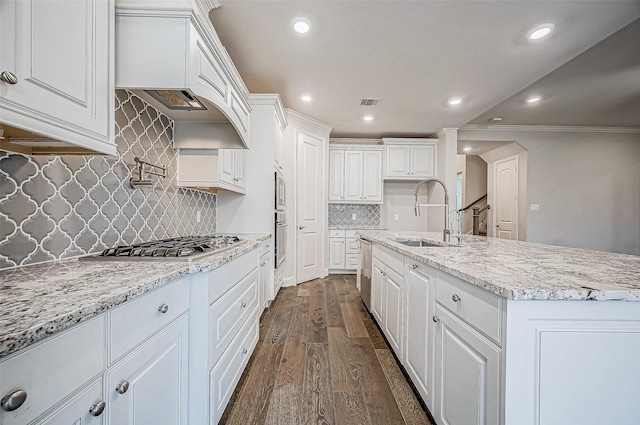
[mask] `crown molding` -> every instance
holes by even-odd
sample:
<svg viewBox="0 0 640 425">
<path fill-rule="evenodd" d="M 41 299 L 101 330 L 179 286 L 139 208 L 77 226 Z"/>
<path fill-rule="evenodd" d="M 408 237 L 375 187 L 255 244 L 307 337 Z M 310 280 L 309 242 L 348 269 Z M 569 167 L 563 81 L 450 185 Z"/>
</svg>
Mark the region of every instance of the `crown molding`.
<svg viewBox="0 0 640 425">
<path fill-rule="evenodd" d="M 285 108 L 285 115 L 287 120 L 292 119 L 304 124 L 311 126 L 318 129 L 322 131 L 330 132 L 333 128 L 332 126 L 328 125 L 317 120 L 307 116 L 289 108 Z"/>
<path fill-rule="evenodd" d="M 476 131 L 500 131 L 523 132 L 550 132 L 573 133 L 608 133 L 631 134 L 640 134 L 640 127 L 609 127 L 587 126 L 554 126 L 532 125 L 497 125 L 467 124 L 459 129 L 459 131 L 471 130 Z"/>
<path fill-rule="evenodd" d="M 383 140 L 379 139 L 355 138 L 330 138 L 330 144 L 335 145 L 347 145 L 351 144 L 351 145 L 355 144 L 360 145 L 381 145 Z"/>
<path fill-rule="evenodd" d="M 273 106 L 277 117 L 284 129 L 287 125 L 287 121 L 285 115 L 284 109 L 281 100 L 280 95 L 276 93 L 272 94 L 249 94 L 248 97 L 249 104 L 257 106 L 258 105 Z"/>
</svg>

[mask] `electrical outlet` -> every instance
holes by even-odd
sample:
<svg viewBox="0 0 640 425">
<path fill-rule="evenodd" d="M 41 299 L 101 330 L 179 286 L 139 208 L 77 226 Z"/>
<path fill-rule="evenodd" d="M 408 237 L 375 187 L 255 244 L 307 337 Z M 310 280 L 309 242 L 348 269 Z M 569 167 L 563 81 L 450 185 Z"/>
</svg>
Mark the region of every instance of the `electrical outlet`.
<svg viewBox="0 0 640 425">
<path fill-rule="evenodd" d="M 197 223 L 200 223 L 201 221 L 201 211 L 197 211 L 196 214 L 196 219 Z"/>
<path fill-rule="evenodd" d="M 394 221 L 398 221 L 399 219 L 399 214 L 394 214 Z"/>
<path fill-rule="evenodd" d="M 530 206 L 530 210 L 533 211 L 539 211 L 540 207 L 539 204 L 531 204 Z"/>
<path fill-rule="evenodd" d="M 356 220 L 357 219 L 357 215 L 358 214 L 354 213 L 352 215 L 352 220 Z"/>
</svg>

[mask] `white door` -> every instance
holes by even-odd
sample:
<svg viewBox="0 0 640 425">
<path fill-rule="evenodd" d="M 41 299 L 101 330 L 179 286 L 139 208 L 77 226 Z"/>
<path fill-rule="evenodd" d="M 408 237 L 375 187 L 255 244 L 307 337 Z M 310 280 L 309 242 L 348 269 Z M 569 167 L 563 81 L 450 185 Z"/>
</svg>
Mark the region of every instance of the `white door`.
<svg viewBox="0 0 640 425">
<path fill-rule="evenodd" d="M 495 208 L 494 212 L 495 236 L 504 239 L 518 240 L 518 173 L 517 168 L 518 160 L 517 156 L 507 159 L 496 162 L 495 167 Z"/>
<path fill-rule="evenodd" d="M 345 185 L 344 201 L 359 201 L 363 199 L 362 190 L 363 162 L 363 151 L 345 151 L 345 166 L 344 181 Z"/>
<path fill-rule="evenodd" d="M 323 201 L 322 172 L 322 140 L 304 133 L 298 133 L 297 148 L 297 230 L 296 262 L 297 264 L 296 283 L 302 283 L 322 276 L 323 259 L 324 253 L 323 226 L 322 219 L 323 211 L 326 206 Z"/>
<path fill-rule="evenodd" d="M 363 151 L 363 191 L 362 195 L 364 201 L 382 201 L 382 188 L 383 184 L 382 169 L 382 151 Z"/>
<path fill-rule="evenodd" d="M 330 165 L 329 178 L 329 201 L 340 201 L 344 200 L 344 150 L 331 150 L 329 156 Z"/>
</svg>

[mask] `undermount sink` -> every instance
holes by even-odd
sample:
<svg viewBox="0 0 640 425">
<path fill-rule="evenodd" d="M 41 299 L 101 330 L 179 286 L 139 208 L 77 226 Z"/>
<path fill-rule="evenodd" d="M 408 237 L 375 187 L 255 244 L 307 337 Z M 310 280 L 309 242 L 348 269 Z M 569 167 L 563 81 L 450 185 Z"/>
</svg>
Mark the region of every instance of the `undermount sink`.
<svg viewBox="0 0 640 425">
<path fill-rule="evenodd" d="M 395 242 L 408 246 L 417 247 L 445 247 L 449 245 L 446 245 L 438 244 L 422 240 L 395 240 Z"/>
</svg>

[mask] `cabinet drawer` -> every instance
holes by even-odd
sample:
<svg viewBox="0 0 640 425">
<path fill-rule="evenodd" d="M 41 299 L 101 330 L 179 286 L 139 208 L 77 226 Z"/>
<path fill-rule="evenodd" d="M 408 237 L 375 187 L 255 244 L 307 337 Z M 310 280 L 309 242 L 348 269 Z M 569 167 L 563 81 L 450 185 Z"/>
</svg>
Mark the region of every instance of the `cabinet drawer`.
<svg viewBox="0 0 640 425">
<path fill-rule="evenodd" d="M 270 248 L 270 241 L 268 240 L 262 242 L 259 248 L 259 255 L 260 257 L 269 252 Z"/>
<path fill-rule="evenodd" d="M 212 304 L 258 266 L 259 258 L 258 249 L 255 249 L 226 264 L 217 269 L 213 270 L 210 274 L 209 293 L 209 303 Z"/>
<path fill-rule="evenodd" d="M 438 272 L 436 279 L 436 301 L 460 318 L 500 345 L 501 341 L 501 333 L 503 306 L 503 302 L 501 298 L 493 295 L 474 287 L 471 285 L 442 272 Z"/>
<path fill-rule="evenodd" d="M 340 238 L 342 237 L 343 238 L 345 237 L 346 233 L 344 229 L 331 229 L 333 230 L 329 230 L 329 237 L 331 238 L 335 237 Z"/>
<path fill-rule="evenodd" d="M 346 241 L 346 253 L 349 254 L 358 254 L 359 251 L 358 246 L 358 239 L 356 238 L 347 238 Z"/>
<path fill-rule="evenodd" d="M 189 278 L 186 277 L 151 292 L 141 297 L 116 308 L 109 315 L 110 330 L 109 336 L 110 346 L 110 362 L 114 361 L 174 320 L 189 308 Z M 162 306 L 167 306 L 166 312 L 161 312 Z"/>
<path fill-rule="evenodd" d="M 22 351 L 0 363 L 0 398 L 10 394 L 17 390 L 24 390 L 28 395 L 22 406 L 11 412 L 0 411 L 0 424 L 5 425 L 23 425 L 29 423 L 69 395 L 78 388 L 103 371 L 105 364 L 105 317 L 102 315 L 97 318 L 74 327 L 67 331 L 51 337 Z"/>
<path fill-rule="evenodd" d="M 257 312 L 259 310 L 254 310 L 249 319 L 233 341 L 210 373 L 210 386 L 211 424 L 217 424 L 227 404 L 258 341 L 259 331 Z"/>
<path fill-rule="evenodd" d="M 92 406 L 96 403 L 104 400 L 102 393 L 102 379 L 100 378 L 85 389 L 79 394 L 64 404 L 36 425 L 75 424 L 90 425 L 101 425 L 105 423 L 105 416 L 104 412 L 97 417 L 92 415 L 89 411 Z"/>
<path fill-rule="evenodd" d="M 220 357 L 231 341 L 233 339 L 248 317 L 258 304 L 258 270 L 254 269 L 253 271 L 209 308 L 209 326 L 210 332 L 209 339 L 210 361 L 209 366 L 212 367 Z"/>
<path fill-rule="evenodd" d="M 348 238 L 357 238 L 356 232 L 358 231 L 354 229 L 347 229 L 349 230 L 345 230 L 345 237 Z"/>
<path fill-rule="evenodd" d="M 346 254 L 346 258 L 345 267 L 348 270 L 357 270 L 358 266 L 358 254 Z"/>
</svg>

